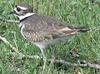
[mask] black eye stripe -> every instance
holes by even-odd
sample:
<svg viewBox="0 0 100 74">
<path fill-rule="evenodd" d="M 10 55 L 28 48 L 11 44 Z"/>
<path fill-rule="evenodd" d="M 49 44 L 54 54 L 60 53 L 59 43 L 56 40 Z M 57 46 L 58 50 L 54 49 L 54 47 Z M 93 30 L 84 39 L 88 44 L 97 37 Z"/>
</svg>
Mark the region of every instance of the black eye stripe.
<svg viewBox="0 0 100 74">
<path fill-rule="evenodd" d="M 21 9 L 17 7 L 17 9 L 16 7 L 17 11 L 21 11 Z"/>
</svg>

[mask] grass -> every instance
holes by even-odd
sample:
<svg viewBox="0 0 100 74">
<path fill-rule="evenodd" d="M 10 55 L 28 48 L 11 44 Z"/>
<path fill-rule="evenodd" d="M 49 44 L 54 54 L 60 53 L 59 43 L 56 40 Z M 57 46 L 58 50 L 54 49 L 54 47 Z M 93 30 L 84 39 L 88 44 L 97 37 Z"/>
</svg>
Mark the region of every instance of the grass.
<svg viewBox="0 0 100 74">
<path fill-rule="evenodd" d="M 91 28 L 92 29 L 96 27 L 99 28 L 100 24 L 100 6 L 99 2 L 95 2 L 95 0 L 92 4 L 92 0 L 32 0 L 15 0 L 17 1 L 12 0 L 6 1 L 8 0 L 4 0 L 0 1 L 0 17 L 2 17 L 6 19 L 14 19 L 18 20 L 15 17 L 11 16 L 8 15 L 9 11 L 11 11 L 16 3 L 22 2 L 26 2 L 32 5 L 35 12 L 41 15 L 46 15 L 55 17 L 62 21 L 80 26 L 86 26 Z M 68 61 L 78 63 L 78 60 L 85 60 L 93 63 L 97 62 L 96 63 L 100 64 L 100 41 L 100 30 L 96 31 L 94 31 L 82 34 L 81 33 L 74 36 L 68 37 L 68 41 L 65 45 L 64 43 L 57 44 L 53 47 L 48 48 L 47 52 L 46 54 L 48 58 L 51 57 L 51 53 L 50 50 L 56 50 L 56 52 L 55 54 L 57 59 L 61 59 L 68 60 Z M 40 60 L 34 59 L 19 59 L 18 55 L 15 54 L 10 51 L 11 48 L 7 45 L 5 45 L 1 40 L 0 43 L 0 74 L 40 74 L 42 73 L 42 69 L 39 67 L 36 66 L 40 63 Z M 4 37 L 12 44 L 17 48 L 19 49 L 19 51 L 25 54 L 33 54 L 31 55 L 38 54 L 39 56 L 40 52 L 39 49 L 32 44 L 28 43 L 28 41 L 25 41 L 21 35 L 18 27 L 17 24 L 13 23 L 9 23 L 1 21 L 0 22 L 0 35 L 2 35 Z M 44 74 L 75 74 L 75 72 L 79 72 L 77 74 L 81 73 L 82 74 L 100 74 L 100 70 L 95 69 L 91 68 L 73 67 L 67 66 L 64 70 L 63 67 L 55 66 L 48 64 L 45 69 L 44 72 Z M 80 53 L 80 57 L 78 58 L 73 58 L 69 53 L 71 49 L 75 49 Z"/>
</svg>

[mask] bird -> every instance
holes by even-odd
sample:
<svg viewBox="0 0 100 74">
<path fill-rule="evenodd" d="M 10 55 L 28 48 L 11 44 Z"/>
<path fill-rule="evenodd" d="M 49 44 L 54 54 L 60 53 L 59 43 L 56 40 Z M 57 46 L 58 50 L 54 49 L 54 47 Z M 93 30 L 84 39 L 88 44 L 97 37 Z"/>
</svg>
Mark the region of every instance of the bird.
<svg viewBox="0 0 100 74">
<path fill-rule="evenodd" d="M 15 7 L 12 13 L 18 17 L 20 22 L 19 25 L 20 31 L 22 35 L 27 41 L 31 42 L 35 45 L 40 49 L 44 60 L 46 59 L 45 52 L 44 54 L 44 49 L 46 49 L 48 45 L 50 45 L 54 43 L 54 44 L 59 40 L 64 38 L 65 37 L 70 36 L 68 35 L 72 35 L 82 32 L 86 32 L 90 30 L 85 27 L 82 27 L 74 26 L 70 24 L 64 23 L 66 22 L 61 22 L 60 20 L 56 19 L 53 17 L 40 15 L 34 12 L 32 6 L 26 3 L 20 3 L 16 5 L 15 6 Z"/>
</svg>

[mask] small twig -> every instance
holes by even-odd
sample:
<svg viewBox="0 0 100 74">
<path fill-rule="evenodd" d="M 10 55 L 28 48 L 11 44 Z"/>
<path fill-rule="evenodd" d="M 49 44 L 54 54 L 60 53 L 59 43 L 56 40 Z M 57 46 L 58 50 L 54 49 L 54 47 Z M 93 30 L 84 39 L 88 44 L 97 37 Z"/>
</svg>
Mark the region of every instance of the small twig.
<svg viewBox="0 0 100 74">
<path fill-rule="evenodd" d="M 0 40 L 1 40 L 6 44 L 10 46 L 11 50 L 12 50 L 18 54 L 23 58 L 23 57 L 30 58 L 34 58 L 39 59 L 40 57 L 36 55 L 32 56 L 28 55 L 24 55 L 24 54 L 18 51 L 18 49 L 11 44 L 10 43 L 10 42 L 5 39 L 7 38 L 5 38 L 1 36 L 0 35 Z"/>
<path fill-rule="evenodd" d="M 99 64 L 89 63 L 89 62 L 82 64 L 73 63 L 63 60 L 55 60 L 54 63 L 60 63 L 64 65 L 74 66 L 77 67 L 77 66 L 84 67 L 88 67 L 98 69 L 100 69 L 100 65 Z M 51 60 L 50 58 L 49 61 Z"/>
<path fill-rule="evenodd" d="M 8 20 L 0 17 L 0 21 L 6 22 L 9 23 L 19 23 L 19 21 L 15 20 Z"/>
<path fill-rule="evenodd" d="M 6 22 L 11 23 L 19 23 L 19 21 L 13 20 L 5 20 Z"/>
<path fill-rule="evenodd" d="M 100 31 L 100 26 L 92 28 L 87 32 L 99 31 Z"/>
</svg>

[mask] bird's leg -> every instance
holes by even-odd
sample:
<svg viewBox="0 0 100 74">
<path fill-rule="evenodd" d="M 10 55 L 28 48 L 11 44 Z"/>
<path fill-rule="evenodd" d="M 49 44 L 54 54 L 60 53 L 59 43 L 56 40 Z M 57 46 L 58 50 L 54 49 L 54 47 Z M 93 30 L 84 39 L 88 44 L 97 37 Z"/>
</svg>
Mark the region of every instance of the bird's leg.
<svg viewBox="0 0 100 74">
<path fill-rule="evenodd" d="M 45 54 L 43 49 L 41 47 L 40 51 L 41 50 L 43 60 L 47 59 L 46 58 Z"/>
<path fill-rule="evenodd" d="M 43 71 L 44 71 L 46 64 L 46 57 L 44 52 L 45 46 L 45 44 L 40 42 L 36 42 L 38 43 L 33 43 L 38 47 L 39 47 L 42 54 L 43 61 L 44 63 L 43 67 Z"/>
<path fill-rule="evenodd" d="M 40 49 L 42 54 L 44 64 L 43 65 L 43 73 L 46 65 L 46 62 L 47 60 L 44 52 L 42 48 Z"/>
<path fill-rule="evenodd" d="M 54 64 L 55 58 L 55 50 L 54 48 L 51 52 L 52 54 L 51 58 L 52 56 L 51 60 L 52 58 L 51 63 L 52 64 Z"/>
</svg>

